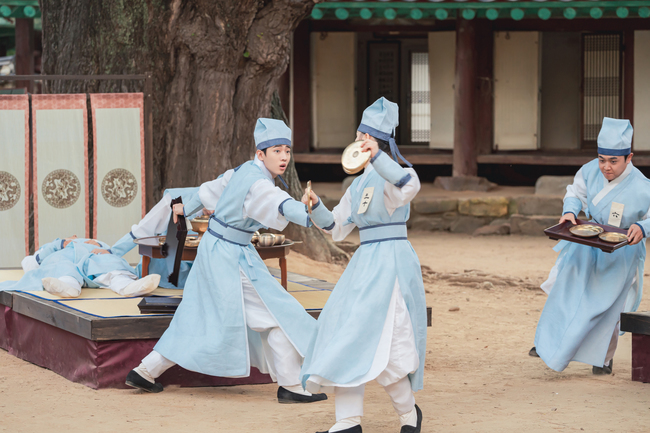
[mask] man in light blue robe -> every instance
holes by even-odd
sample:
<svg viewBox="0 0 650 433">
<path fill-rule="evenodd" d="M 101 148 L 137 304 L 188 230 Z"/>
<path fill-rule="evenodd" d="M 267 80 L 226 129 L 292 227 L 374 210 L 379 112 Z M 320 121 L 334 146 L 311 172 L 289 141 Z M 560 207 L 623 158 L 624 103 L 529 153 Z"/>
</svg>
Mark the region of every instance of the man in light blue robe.
<svg viewBox="0 0 650 433">
<path fill-rule="evenodd" d="M 421 188 L 417 174 L 400 154 L 393 137 L 398 123 L 398 106 L 382 97 L 365 110 L 357 132 L 356 141 L 364 141 L 362 149 L 371 153 L 371 159 L 362 176 L 355 179 L 333 211 L 327 210 L 312 190 L 312 200 L 316 205 L 311 215 L 315 224 L 331 234 L 335 241 L 341 241 L 357 226 L 361 242 L 319 316 L 319 329 L 303 365 L 301 379 L 309 392 L 335 390 L 336 423 L 327 431 L 342 433 L 361 433 L 365 384 L 375 380 L 385 388 L 399 417 L 402 433 L 417 433 L 421 431 L 422 413 L 416 404 L 413 392 L 422 389 L 426 348 L 426 302 L 419 260 L 407 237 L 406 222 L 409 218 L 410 202 Z M 399 156 L 410 168 L 402 168 L 397 161 Z"/>
<path fill-rule="evenodd" d="M 249 377 L 251 367 L 256 367 L 278 381 L 278 401 L 282 403 L 305 403 L 327 399 L 324 394 L 313 395 L 303 390 L 299 380 L 300 368 L 310 340 L 316 329 L 316 322 L 270 273 L 250 241 L 255 231 L 266 226 L 281 231 L 290 221 L 307 227 L 311 225 L 305 205 L 293 199 L 274 184 L 274 178 L 284 173 L 291 156 L 291 130 L 281 121 L 270 119 L 258 119 L 254 135 L 257 149 L 255 159 L 228 171 L 215 180 L 201 184 L 199 197 L 203 207 L 213 211 L 208 229 L 199 246 L 197 255 L 186 282 L 182 301 L 169 327 L 149 355 L 127 376 L 126 384 L 149 392 L 160 392 L 164 388 L 154 380 L 175 363 L 189 370 L 220 377 Z M 174 205 L 174 215 L 185 216 L 188 206 Z"/>
<path fill-rule="evenodd" d="M 118 240 L 111 248 L 112 253 L 122 256 L 129 252 L 137 245 L 133 241 L 138 238 L 166 235 L 169 222 L 172 216 L 171 201 L 176 198 L 181 197 L 189 215 L 188 220 L 203 215 L 203 208 L 198 195 L 199 187 L 192 187 L 188 188 L 180 188 L 166 189 L 161 200 L 151 209 L 139 223 L 132 226 L 131 231 Z M 177 286 L 169 282 L 170 267 L 173 271 L 173 256 L 166 259 L 150 259 L 148 274 L 157 274 L 161 276 L 159 286 L 164 288 L 179 289 L 183 288 L 192 265 L 192 261 L 182 261 Z M 138 275 L 142 276 L 142 259 L 136 268 Z"/>
<path fill-rule="evenodd" d="M 530 352 L 530 356 L 539 356 L 552 370 L 563 371 L 572 360 L 592 365 L 593 374 L 612 374 L 612 361 L 618 340 L 620 313 L 626 311 L 635 311 L 641 301 L 644 263 L 646 254 L 645 239 L 650 230 L 650 182 L 632 163 L 631 145 L 633 130 L 628 120 L 605 118 L 598 139 L 598 158 L 584 165 L 575 176 L 574 183 L 568 186 L 564 201 L 563 215 L 559 222 L 570 221 L 575 224 L 575 218 L 581 210 L 594 222 L 627 229 L 629 244 L 611 253 L 605 253 L 599 249 L 565 241 L 560 242 L 554 249 L 560 253 L 547 281 L 541 286 L 549 295 L 537 326 L 535 346 Z"/>
<path fill-rule="evenodd" d="M 32 256 L 28 256 L 23 259 L 22 264 L 25 274 L 19 281 L 8 281 L 0 283 L 0 290 L 40 291 L 44 289 L 50 293 L 61 297 L 72 298 L 80 295 L 82 286 L 92 288 L 99 288 L 106 287 L 123 296 L 140 296 L 150 293 L 158 287 L 159 275 L 153 274 L 139 280 L 134 269 L 121 257 L 112 253 L 108 245 L 100 241 L 89 239 L 81 239 L 74 236 L 66 239 L 57 239 L 43 246 Z"/>
</svg>

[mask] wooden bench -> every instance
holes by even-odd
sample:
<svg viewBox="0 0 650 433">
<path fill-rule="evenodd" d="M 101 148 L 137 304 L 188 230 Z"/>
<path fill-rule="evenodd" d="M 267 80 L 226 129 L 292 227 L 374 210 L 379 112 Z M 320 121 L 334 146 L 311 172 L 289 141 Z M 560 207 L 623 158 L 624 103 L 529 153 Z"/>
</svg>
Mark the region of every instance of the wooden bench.
<svg viewBox="0 0 650 433">
<path fill-rule="evenodd" d="M 632 333 L 632 380 L 646 383 L 650 382 L 650 312 L 638 312 L 634 313 L 621 313 L 621 330 Z"/>
</svg>

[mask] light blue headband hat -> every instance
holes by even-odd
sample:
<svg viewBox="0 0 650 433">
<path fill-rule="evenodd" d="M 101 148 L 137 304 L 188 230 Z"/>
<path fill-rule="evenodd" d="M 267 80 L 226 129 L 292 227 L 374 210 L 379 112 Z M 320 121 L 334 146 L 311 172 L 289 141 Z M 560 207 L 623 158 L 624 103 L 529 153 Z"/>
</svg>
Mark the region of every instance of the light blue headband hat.
<svg viewBox="0 0 650 433">
<path fill-rule="evenodd" d="M 597 139 L 598 150 L 598 154 L 613 156 L 619 156 L 631 154 L 631 145 L 633 133 L 633 129 L 628 119 L 616 119 L 604 117 L 601 129 Z"/>
<path fill-rule="evenodd" d="M 267 148 L 279 145 L 286 145 L 291 146 L 291 130 L 283 121 L 274 119 L 264 118 L 259 118 L 257 121 L 254 133 L 255 144 L 258 150 L 263 150 Z"/>
<path fill-rule="evenodd" d="M 399 124 L 399 108 L 397 104 L 390 101 L 383 97 L 380 98 L 364 110 L 361 122 L 357 130 L 362 133 L 366 133 L 374 137 L 388 142 L 390 147 L 391 152 L 395 161 L 398 161 L 398 157 L 403 160 L 407 166 L 412 167 L 412 164 L 405 159 L 398 150 L 394 137 L 395 133 L 395 129 Z"/>
</svg>

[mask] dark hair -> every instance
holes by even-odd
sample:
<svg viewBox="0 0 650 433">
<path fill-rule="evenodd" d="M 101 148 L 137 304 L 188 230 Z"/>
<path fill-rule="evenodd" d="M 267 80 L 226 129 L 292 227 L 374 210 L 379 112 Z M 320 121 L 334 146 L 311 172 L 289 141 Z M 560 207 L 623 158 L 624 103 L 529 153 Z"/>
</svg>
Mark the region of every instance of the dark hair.
<svg viewBox="0 0 650 433">
<path fill-rule="evenodd" d="M 270 146 L 261 150 L 264 154 L 265 156 L 266 154 L 267 149 L 276 147 L 281 146 L 283 145 L 281 144 L 277 144 L 279 145 Z"/>
<path fill-rule="evenodd" d="M 378 144 L 379 149 L 383 151 L 385 153 L 390 157 L 392 158 L 392 154 L 390 150 L 390 146 L 388 141 L 384 140 L 378 138 L 373 136 L 373 138 Z"/>
</svg>

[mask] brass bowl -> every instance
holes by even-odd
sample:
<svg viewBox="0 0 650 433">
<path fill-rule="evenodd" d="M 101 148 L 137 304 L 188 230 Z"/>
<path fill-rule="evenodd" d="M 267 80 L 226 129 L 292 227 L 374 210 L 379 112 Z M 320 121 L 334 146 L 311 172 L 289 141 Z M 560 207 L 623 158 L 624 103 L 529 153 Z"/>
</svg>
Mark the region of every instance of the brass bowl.
<svg viewBox="0 0 650 433">
<path fill-rule="evenodd" d="M 627 235 L 623 234 L 624 233 L 612 232 L 605 232 L 598 235 L 600 239 L 606 242 L 615 243 L 619 243 L 627 240 Z"/>
<path fill-rule="evenodd" d="M 260 233 L 257 230 L 253 235 L 251 239 L 251 243 L 256 244 L 259 242 Z"/>
<path fill-rule="evenodd" d="M 371 158 L 371 151 L 364 152 L 360 149 L 364 141 L 356 141 L 347 146 L 343 152 L 341 163 L 344 171 L 350 175 L 358 173 L 365 168 Z"/>
<path fill-rule="evenodd" d="M 190 222 L 192 226 L 192 230 L 193 230 L 201 234 L 205 233 L 207 231 L 209 224 L 209 216 L 203 216 L 192 219 Z"/>
<path fill-rule="evenodd" d="M 598 235 L 604 232 L 603 228 L 599 226 L 591 224 L 583 224 L 577 225 L 568 229 L 573 235 L 581 237 L 593 237 Z"/>
<path fill-rule="evenodd" d="M 264 247 L 269 247 L 274 245 L 275 241 L 276 235 L 275 235 L 271 233 L 264 233 L 259 236 L 259 240 L 258 242 L 259 246 Z"/>
<path fill-rule="evenodd" d="M 274 245 L 282 245 L 285 241 L 285 235 L 281 234 L 276 234 L 275 237 L 275 241 Z"/>
</svg>

